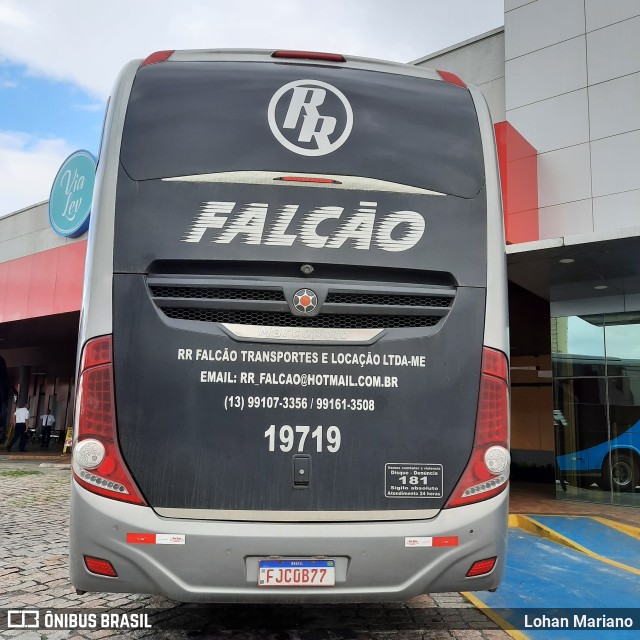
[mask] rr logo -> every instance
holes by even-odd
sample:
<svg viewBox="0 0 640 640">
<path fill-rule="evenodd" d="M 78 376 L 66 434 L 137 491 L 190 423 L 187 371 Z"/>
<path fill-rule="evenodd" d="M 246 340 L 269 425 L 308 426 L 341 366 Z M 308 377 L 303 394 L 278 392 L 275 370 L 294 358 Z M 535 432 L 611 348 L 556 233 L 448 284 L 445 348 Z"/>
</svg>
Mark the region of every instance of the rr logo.
<svg viewBox="0 0 640 640">
<path fill-rule="evenodd" d="M 349 102 L 342 92 L 327 83 L 314 80 L 299 80 L 284 85 L 273 95 L 268 108 L 268 121 L 272 132 L 278 141 L 289 150 L 301 155 L 312 156 L 325 155 L 334 151 L 344 144 L 351 132 L 353 121 L 353 113 Z M 289 99 L 287 107 L 285 98 Z M 280 106 L 281 99 L 285 105 Z"/>
</svg>

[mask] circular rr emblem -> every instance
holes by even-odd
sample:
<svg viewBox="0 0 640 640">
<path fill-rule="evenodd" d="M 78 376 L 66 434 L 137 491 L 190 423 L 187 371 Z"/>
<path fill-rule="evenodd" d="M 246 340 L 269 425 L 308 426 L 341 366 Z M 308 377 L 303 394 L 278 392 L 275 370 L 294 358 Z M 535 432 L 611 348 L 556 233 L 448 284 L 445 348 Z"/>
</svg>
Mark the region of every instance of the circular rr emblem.
<svg viewBox="0 0 640 640">
<path fill-rule="evenodd" d="M 299 312 L 303 314 L 310 314 L 317 308 L 317 296 L 311 289 L 300 289 L 293 295 L 293 307 Z"/>
<path fill-rule="evenodd" d="M 286 149 L 300 155 L 309 156 L 323 156 L 340 148 L 347 141 L 353 126 L 353 111 L 348 99 L 341 91 L 332 85 L 318 80 L 305 79 L 291 82 L 281 87 L 273 95 L 268 106 L 267 116 L 270 129 L 275 137 Z"/>
</svg>

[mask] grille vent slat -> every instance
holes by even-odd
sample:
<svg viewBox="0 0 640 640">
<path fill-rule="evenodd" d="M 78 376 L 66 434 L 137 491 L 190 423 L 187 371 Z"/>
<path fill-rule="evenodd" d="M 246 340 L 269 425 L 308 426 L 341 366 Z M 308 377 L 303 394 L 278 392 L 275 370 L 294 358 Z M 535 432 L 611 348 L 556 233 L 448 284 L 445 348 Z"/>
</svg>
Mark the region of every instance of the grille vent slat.
<svg viewBox="0 0 640 640">
<path fill-rule="evenodd" d="M 184 287 L 160 285 L 150 285 L 151 292 L 154 297 L 163 298 L 202 299 L 207 299 L 251 301 L 285 301 L 284 295 L 281 290 L 263 289 L 225 288 L 201 287 Z"/>
<path fill-rule="evenodd" d="M 287 313 L 270 312 L 253 310 L 237 311 L 219 309 L 173 308 L 161 309 L 168 317 L 176 319 L 206 322 L 263 326 L 355 329 L 366 328 L 396 328 L 429 327 L 434 326 L 443 316 L 409 315 L 335 314 L 323 314 L 312 317 L 295 316 Z"/>
<path fill-rule="evenodd" d="M 330 291 L 326 299 L 326 303 L 357 305 L 402 306 L 421 307 L 449 308 L 452 305 L 453 297 L 400 294 L 361 293 Z"/>
</svg>

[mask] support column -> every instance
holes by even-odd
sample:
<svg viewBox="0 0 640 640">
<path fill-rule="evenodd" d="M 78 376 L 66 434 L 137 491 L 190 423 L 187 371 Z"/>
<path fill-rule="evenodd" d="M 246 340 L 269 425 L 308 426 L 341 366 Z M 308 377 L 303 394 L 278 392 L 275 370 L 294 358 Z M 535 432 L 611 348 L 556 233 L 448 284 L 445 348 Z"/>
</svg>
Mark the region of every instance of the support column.
<svg viewBox="0 0 640 640">
<path fill-rule="evenodd" d="M 21 366 L 19 374 L 19 385 L 18 406 L 22 406 L 27 403 L 28 397 L 31 374 L 31 366 Z"/>
</svg>

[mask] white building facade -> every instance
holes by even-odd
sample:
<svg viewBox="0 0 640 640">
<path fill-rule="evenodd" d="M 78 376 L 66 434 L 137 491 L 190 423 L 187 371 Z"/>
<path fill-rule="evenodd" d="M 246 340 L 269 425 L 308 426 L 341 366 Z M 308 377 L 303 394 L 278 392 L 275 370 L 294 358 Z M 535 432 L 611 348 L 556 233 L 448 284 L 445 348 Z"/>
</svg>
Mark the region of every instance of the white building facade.
<svg viewBox="0 0 640 640">
<path fill-rule="evenodd" d="M 555 469 L 559 497 L 637 505 L 640 477 L 640 0 L 621 0 L 609 4 L 598 0 L 505 0 L 505 27 L 417 61 L 421 65 L 447 69 L 483 89 L 492 113 L 503 157 L 501 161 L 507 230 L 512 344 L 512 441 L 516 475 Z M 501 140 L 500 127 L 516 134 L 517 141 L 508 136 Z M 534 151 L 522 152 L 520 136 Z"/>
</svg>

